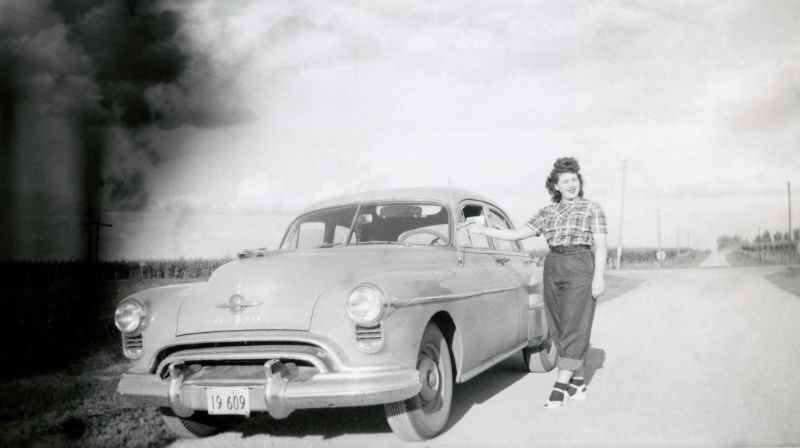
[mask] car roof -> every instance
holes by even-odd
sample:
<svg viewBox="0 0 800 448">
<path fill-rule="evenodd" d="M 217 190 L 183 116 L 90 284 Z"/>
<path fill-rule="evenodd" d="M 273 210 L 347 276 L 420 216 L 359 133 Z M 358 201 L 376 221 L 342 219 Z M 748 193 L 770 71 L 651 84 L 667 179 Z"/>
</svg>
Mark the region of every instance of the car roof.
<svg viewBox="0 0 800 448">
<path fill-rule="evenodd" d="M 304 209 L 303 214 L 316 210 L 343 205 L 391 200 L 431 200 L 448 204 L 452 202 L 458 203 L 464 200 L 476 200 L 486 202 L 501 208 L 496 202 L 483 195 L 465 189 L 446 187 L 410 187 L 369 191 L 337 196 L 314 203 Z"/>
</svg>

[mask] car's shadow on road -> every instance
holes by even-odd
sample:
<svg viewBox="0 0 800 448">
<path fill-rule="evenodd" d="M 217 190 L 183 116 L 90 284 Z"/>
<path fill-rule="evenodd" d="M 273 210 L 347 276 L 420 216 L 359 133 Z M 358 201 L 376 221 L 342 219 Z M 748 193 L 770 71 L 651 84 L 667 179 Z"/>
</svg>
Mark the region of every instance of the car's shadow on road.
<svg viewBox="0 0 800 448">
<path fill-rule="evenodd" d="M 232 431 L 241 433 L 243 437 L 266 435 L 277 437 L 291 437 L 322 436 L 325 440 L 348 434 L 378 434 L 391 432 L 382 406 L 370 406 L 368 407 L 298 410 L 291 414 L 288 418 L 280 420 L 273 419 L 266 414 L 255 416 L 235 426 Z M 460 421 L 473 407 L 489 400 L 529 374 L 520 353 L 504 361 L 465 383 L 455 385 L 452 406 L 447 431 Z M 598 370 L 603 368 L 607 353 L 603 349 L 592 347 L 588 351 L 584 373 L 587 383 L 591 383 Z"/>
<path fill-rule="evenodd" d="M 382 406 L 368 406 L 370 407 L 298 410 L 285 419 L 276 420 L 266 415 L 255 416 L 235 426 L 232 431 L 241 433 L 243 437 L 266 435 L 277 437 L 290 437 L 321 436 L 326 440 L 346 434 L 375 434 L 391 432 Z M 454 388 L 452 407 L 447 430 L 460 420 L 475 405 L 485 402 L 524 377 L 527 373 L 521 354 L 504 361 L 466 383 L 456 384 Z"/>
<path fill-rule="evenodd" d="M 519 356 L 513 356 L 473 379 L 465 383 L 456 385 L 454 392 L 454 400 L 448 425 L 448 429 L 457 423 L 473 406 L 487 401 L 529 374 L 520 353 Z M 585 367 L 583 372 L 586 383 L 590 384 L 597 371 L 603 368 L 606 357 L 606 351 L 600 348 L 590 347 L 587 353 Z M 554 381 L 556 377 L 554 369 L 552 375 Z M 542 403 L 547 397 L 541 397 Z"/>
<path fill-rule="evenodd" d="M 367 407 L 297 410 L 285 419 L 276 420 L 266 415 L 255 416 L 231 429 L 235 432 L 240 432 L 245 437 L 267 434 L 276 437 L 292 437 L 321 436 L 325 439 L 333 438 L 346 434 L 374 434 L 391 432 L 385 417 L 383 406 L 369 406 Z"/>
<path fill-rule="evenodd" d="M 487 401 L 526 376 L 528 372 L 521 353 L 509 358 L 467 382 L 455 385 L 452 406 L 448 425 L 445 431 L 453 426 L 467 414 L 472 407 Z"/>
</svg>

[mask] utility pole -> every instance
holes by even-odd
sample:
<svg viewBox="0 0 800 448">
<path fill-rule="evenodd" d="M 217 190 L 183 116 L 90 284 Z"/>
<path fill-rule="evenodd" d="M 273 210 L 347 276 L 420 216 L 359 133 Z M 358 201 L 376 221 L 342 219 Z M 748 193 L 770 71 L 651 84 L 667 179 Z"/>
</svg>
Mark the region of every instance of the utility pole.
<svg viewBox="0 0 800 448">
<path fill-rule="evenodd" d="M 89 253 L 88 253 L 90 260 L 95 261 L 99 261 L 99 253 L 100 231 L 101 227 L 111 227 L 113 225 L 101 222 L 97 218 L 96 220 L 92 220 L 86 223 L 89 227 L 89 235 L 88 242 L 89 248 Z M 91 236 L 92 232 L 92 227 L 94 227 L 94 234 L 95 238 L 94 249 L 94 255 L 92 258 L 92 240 Z"/>
<path fill-rule="evenodd" d="M 676 228 L 676 256 L 677 258 L 680 254 L 680 229 L 678 228 Z"/>
<path fill-rule="evenodd" d="M 661 249 L 661 209 L 657 209 L 657 216 L 658 222 L 657 226 L 658 234 L 658 238 L 657 240 L 658 242 L 657 246 L 659 253 Z"/>
<path fill-rule="evenodd" d="M 625 182 L 625 175 L 627 164 L 627 160 L 624 159 L 622 169 L 621 197 L 620 213 L 619 230 L 619 234 L 617 247 L 616 254 L 616 265 L 618 269 L 621 268 L 621 262 L 623 239 L 623 230 L 624 208 Z"/>
<path fill-rule="evenodd" d="M 792 219 L 791 202 L 791 183 L 787 181 L 788 206 L 788 222 L 789 242 L 793 241 Z"/>
<path fill-rule="evenodd" d="M 761 251 L 763 240 L 762 242 L 761 229 L 759 225 L 758 229 L 758 233 L 757 238 L 758 236 L 758 240 L 756 243 L 758 250 L 758 259 L 761 260 Z"/>
<path fill-rule="evenodd" d="M 657 209 L 657 230 L 658 234 L 657 243 L 657 248 L 656 257 L 658 261 L 660 267 L 664 257 L 661 247 L 661 209 Z"/>
</svg>

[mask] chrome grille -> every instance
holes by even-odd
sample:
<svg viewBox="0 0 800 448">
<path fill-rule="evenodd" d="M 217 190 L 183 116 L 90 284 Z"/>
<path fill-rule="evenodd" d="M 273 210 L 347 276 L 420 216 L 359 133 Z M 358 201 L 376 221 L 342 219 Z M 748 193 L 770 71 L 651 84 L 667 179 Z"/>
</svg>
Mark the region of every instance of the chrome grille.
<svg viewBox="0 0 800 448">
<path fill-rule="evenodd" d="M 143 348 L 143 338 L 141 334 L 135 335 L 123 335 L 123 348 L 126 350 L 138 350 Z"/>
<path fill-rule="evenodd" d="M 128 335 L 122 334 L 122 340 L 123 354 L 127 357 L 131 359 L 137 359 L 141 357 L 143 353 L 143 338 L 141 334 L 132 335 Z"/>
<path fill-rule="evenodd" d="M 359 326 L 361 325 L 356 326 L 356 337 L 357 341 L 378 341 L 383 339 L 383 333 L 382 324 L 379 323 L 378 325 L 370 327 Z"/>
</svg>

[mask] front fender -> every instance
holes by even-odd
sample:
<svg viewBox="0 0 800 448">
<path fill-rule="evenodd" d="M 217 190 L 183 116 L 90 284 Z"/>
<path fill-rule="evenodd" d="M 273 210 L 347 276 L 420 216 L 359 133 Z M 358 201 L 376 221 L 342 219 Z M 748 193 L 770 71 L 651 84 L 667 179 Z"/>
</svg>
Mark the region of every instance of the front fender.
<svg viewBox="0 0 800 448">
<path fill-rule="evenodd" d="M 158 350 L 174 338 L 178 314 L 180 310 L 181 303 L 186 299 L 197 293 L 205 284 L 205 282 L 195 282 L 182 284 L 157 287 L 143 290 L 130 295 L 125 298 L 135 298 L 143 304 L 147 313 L 147 318 L 144 329 L 140 332 L 143 337 L 143 356 L 131 362 L 131 371 L 144 372 L 151 370 L 154 357 Z"/>
<path fill-rule="evenodd" d="M 341 356 L 349 363 L 360 366 L 400 366 L 406 368 L 416 368 L 419 346 L 424 329 L 436 313 L 445 312 L 455 321 L 451 310 L 459 306 L 455 298 L 469 290 L 469 285 L 459 283 L 454 272 L 446 270 L 408 271 L 404 270 L 379 273 L 365 277 L 358 281 L 343 282 L 330 289 L 320 296 L 317 302 L 311 324 L 311 332 L 331 337 L 342 350 Z M 356 325 L 348 316 L 346 310 L 347 297 L 354 288 L 363 283 L 370 283 L 381 289 L 386 296 L 388 306 L 381 324 L 385 344 L 379 352 L 372 354 L 361 352 L 356 346 Z M 459 332 L 457 324 L 452 336 L 457 366 L 461 364 Z"/>
</svg>

